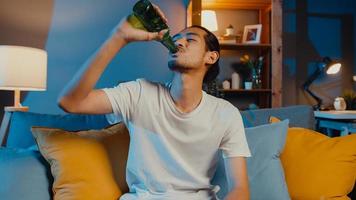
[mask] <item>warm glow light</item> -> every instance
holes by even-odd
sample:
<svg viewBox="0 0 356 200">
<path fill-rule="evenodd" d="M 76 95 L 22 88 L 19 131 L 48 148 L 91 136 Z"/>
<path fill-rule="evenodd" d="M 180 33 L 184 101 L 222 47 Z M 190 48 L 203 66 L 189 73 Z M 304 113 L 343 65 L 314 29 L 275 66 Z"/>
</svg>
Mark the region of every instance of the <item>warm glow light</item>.
<svg viewBox="0 0 356 200">
<path fill-rule="evenodd" d="M 217 31 L 218 29 L 217 20 L 215 11 L 211 10 L 202 10 L 202 26 L 206 28 L 210 31 Z"/>
<path fill-rule="evenodd" d="M 341 67 L 341 64 L 340 63 L 336 63 L 334 64 L 328 68 L 327 72 L 325 73 L 330 74 L 335 74 L 339 72 Z"/>
</svg>

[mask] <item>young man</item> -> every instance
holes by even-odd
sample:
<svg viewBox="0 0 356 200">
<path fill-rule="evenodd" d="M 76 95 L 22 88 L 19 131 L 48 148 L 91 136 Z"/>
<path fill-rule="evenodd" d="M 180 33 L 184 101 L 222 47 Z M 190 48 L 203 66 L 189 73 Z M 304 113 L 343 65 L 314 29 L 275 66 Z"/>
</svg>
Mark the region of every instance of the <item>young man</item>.
<svg viewBox="0 0 356 200">
<path fill-rule="evenodd" d="M 93 88 L 108 64 L 121 48 L 133 41 L 161 40 L 164 31 L 157 33 L 151 33 L 133 28 L 124 18 L 119 25 L 115 28 L 111 36 L 83 67 L 65 89 L 59 100 L 59 106 L 67 112 L 87 114 L 113 114 L 124 122 L 130 133 L 130 148 L 127 166 L 127 182 L 131 192 L 124 195 L 119 199 L 124 200 L 156 199 L 163 200 L 198 200 L 217 199 L 216 194 L 218 187 L 209 184 L 216 170 L 218 158 L 218 150 L 222 149 L 234 186 L 226 198 L 232 200 L 249 199 L 248 183 L 245 157 L 250 156 L 240 112 L 235 107 L 226 101 L 207 94 L 202 90 L 203 81 L 215 78 L 218 72 L 219 45 L 215 36 L 207 30 L 201 27 L 190 27 L 175 35 L 174 39 L 179 49 L 177 53 L 171 54 L 168 66 L 174 74 L 172 81 L 166 84 L 155 83 L 142 79 L 120 84 L 114 88 L 97 90 Z M 162 12 L 156 7 L 162 17 L 166 20 Z"/>
</svg>

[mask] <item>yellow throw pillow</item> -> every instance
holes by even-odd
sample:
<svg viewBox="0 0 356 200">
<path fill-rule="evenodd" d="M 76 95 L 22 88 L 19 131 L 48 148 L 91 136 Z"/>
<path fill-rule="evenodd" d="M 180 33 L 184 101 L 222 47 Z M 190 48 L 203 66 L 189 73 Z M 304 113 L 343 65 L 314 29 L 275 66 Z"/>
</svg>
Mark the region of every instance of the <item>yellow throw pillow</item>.
<svg viewBox="0 0 356 200">
<path fill-rule="evenodd" d="M 278 118 L 273 116 L 270 116 L 269 119 L 269 123 L 276 123 L 282 121 Z"/>
<path fill-rule="evenodd" d="M 33 127 L 31 129 L 41 153 L 51 166 L 51 171 L 54 178 L 53 189 L 54 199 L 63 200 L 71 199 L 80 200 L 115 200 L 128 190 L 125 179 L 125 173 L 129 142 L 129 136 L 126 127 L 120 123 L 101 130 L 94 130 L 71 132 L 59 129 L 40 127 Z"/>
<path fill-rule="evenodd" d="M 285 174 L 287 184 L 290 195 L 293 200 L 326 199 L 349 199 L 347 196 L 353 189 L 356 179 L 356 134 L 340 137 L 331 138 L 315 131 L 309 129 L 292 127 L 288 129 L 288 133 L 285 147 L 281 155 L 281 159 Z"/>
</svg>

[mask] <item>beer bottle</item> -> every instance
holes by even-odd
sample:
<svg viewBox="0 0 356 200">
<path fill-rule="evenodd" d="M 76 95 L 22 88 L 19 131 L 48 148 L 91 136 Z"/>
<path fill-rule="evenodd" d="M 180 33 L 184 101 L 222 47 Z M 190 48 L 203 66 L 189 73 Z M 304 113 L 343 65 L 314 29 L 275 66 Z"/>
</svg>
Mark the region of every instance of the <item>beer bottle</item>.
<svg viewBox="0 0 356 200">
<path fill-rule="evenodd" d="M 164 29 L 169 29 L 169 28 L 162 18 L 160 16 L 153 6 L 149 0 L 140 0 L 134 5 L 133 9 L 133 13 L 128 17 L 128 21 L 133 27 L 151 32 L 158 32 Z M 170 35 L 169 30 L 168 30 L 160 41 L 171 53 L 174 53 L 178 51 L 177 47 L 174 43 L 171 36 Z"/>
</svg>

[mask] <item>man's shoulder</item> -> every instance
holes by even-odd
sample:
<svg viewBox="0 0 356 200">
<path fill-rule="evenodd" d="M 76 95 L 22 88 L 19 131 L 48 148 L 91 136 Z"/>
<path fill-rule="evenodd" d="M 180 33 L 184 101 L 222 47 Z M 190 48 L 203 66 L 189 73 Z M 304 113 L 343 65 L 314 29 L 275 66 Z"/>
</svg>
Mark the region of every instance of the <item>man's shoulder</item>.
<svg viewBox="0 0 356 200">
<path fill-rule="evenodd" d="M 129 81 L 118 82 L 120 83 L 118 85 L 129 87 L 133 87 L 148 88 L 154 88 L 163 87 L 167 84 L 160 82 L 148 80 L 144 78 L 137 78 L 137 79 Z"/>
<path fill-rule="evenodd" d="M 141 87 L 143 91 L 151 91 L 152 93 L 152 90 L 157 91 L 161 89 L 163 89 L 167 87 L 167 84 L 163 82 L 154 81 L 142 78 L 138 79 L 137 78 L 135 82 L 137 82 Z"/>
<path fill-rule="evenodd" d="M 228 118 L 232 118 L 236 119 L 237 116 L 240 115 L 240 110 L 234 105 L 230 102 L 224 99 L 210 95 L 207 95 L 208 102 L 207 107 L 212 110 L 217 114 L 220 116 L 223 116 Z"/>
<path fill-rule="evenodd" d="M 136 83 L 137 81 L 138 83 L 150 86 L 160 86 L 165 85 L 165 83 L 157 81 L 150 80 L 143 78 L 140 78 L 136 79 Z"/>
<path fill-rule="evenodd" d="M 209 102 L 210 103 L 215 104 L 220 108 L 222 108 L 239 109 L 236 107 L 230 102 L 222 98 L 211 95 L 205 92 L 206 95 Z"/>
</svg>

